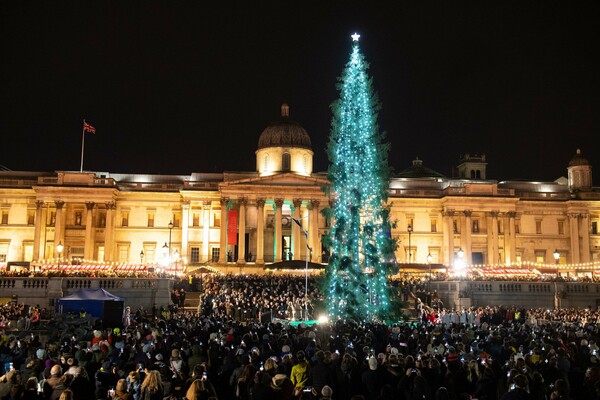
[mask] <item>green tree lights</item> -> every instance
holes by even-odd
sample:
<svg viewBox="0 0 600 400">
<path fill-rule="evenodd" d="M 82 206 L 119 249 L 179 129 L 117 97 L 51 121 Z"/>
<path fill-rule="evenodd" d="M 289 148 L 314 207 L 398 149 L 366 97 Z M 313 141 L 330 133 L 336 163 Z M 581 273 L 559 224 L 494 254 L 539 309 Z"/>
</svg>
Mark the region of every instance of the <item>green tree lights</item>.
<svg viewBox="0 0 600 400">
<path fill-rule="evenodd" d="M 328 311 L 331 317 L 367 320 L 384 318 L 388 315 L 390 304 L 387 277 L 391 270 L 395 242 L 390 236 L 389 210 L 386 206 L 390 175 L 388 164 L 389 145 L 383 143 L 383 134 L 378 131 L 377 116 L 379 104 L 372 87 L 372 82 L 367 73 L 368 65 L 360 51 L 358 43 L 358 35 L 354 34 L 351 57 L 338 81 L 339 99 L 332 104 L 333 116 L 328 149 L 330 164 L 328 174 L 334 201 L 330 214 L 333 218 L 333 225 L 326 242 L 332 252 L 326 274 L 328 289 Z"/>
</svg>

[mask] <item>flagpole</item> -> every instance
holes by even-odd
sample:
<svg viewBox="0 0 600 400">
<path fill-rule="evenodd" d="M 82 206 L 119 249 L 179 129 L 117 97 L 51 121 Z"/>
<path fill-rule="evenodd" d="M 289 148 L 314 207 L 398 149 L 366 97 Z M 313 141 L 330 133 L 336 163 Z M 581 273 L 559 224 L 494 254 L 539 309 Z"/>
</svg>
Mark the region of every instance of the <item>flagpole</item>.
<svg viewBox="0 0 600 400">
<path fill-rule="evenodd" d="M 83 120 L 82 131 L 82 143 L 81 156 L 80 173 L 84 172 L 83 171 L 83 166 L 84 152 L 84 148 L 85 130 L 85 119 Z"/>
</svg>

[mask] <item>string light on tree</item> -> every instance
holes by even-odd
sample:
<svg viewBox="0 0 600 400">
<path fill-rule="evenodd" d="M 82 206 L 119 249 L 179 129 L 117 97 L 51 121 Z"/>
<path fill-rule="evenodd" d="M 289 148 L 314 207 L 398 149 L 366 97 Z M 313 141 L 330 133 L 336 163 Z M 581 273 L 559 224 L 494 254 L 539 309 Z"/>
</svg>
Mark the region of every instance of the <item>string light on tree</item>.
<svg viewBox="0 0 600 400">
<path fill-rule="evenodd" d="M 379 131 L 377 120 L 379 104 L 374 92 L 371 79 L 367 73 L 368 66 L 358 46 L 359 35 L 355 33 L 352 37 L 353 43 L 351 55 L 338 84 L 339 98 L 332 106 L 333 113 L 332 126 L 328 147 L 330 165 L 328 174 L 334 199 L 332 212 L 335 222 L 326 240 L 331 250 L 327 271 L 328 297 L 328 311 L 330 316 L 340 318 L 373 319 L 384 318 L 389 309 L 389 296 L 387 277 L 391 269 L 395 241 L 390 236 L 389 209 L 385 206 L 390 176 L 388 161 L 389 146 L 383 143 L 383 136 Z"/>
</svg>

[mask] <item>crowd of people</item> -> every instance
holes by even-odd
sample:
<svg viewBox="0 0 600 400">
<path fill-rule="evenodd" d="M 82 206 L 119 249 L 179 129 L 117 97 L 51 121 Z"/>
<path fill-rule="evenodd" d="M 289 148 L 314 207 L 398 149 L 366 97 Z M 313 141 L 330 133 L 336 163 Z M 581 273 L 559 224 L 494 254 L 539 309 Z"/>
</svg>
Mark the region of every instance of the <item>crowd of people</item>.
<svg viewBox="0 0 600 400">
<path fill-rule="evenodd" d="M 423 308 L 416 320 L 392 323 L 374 323 L 346 320 L 310 325 L 304 322 L 289 325 L 288 320 L 303 320 L 313 301 L 323 298 L 312 279 L 306 289 L 304 279 L 290 276 L 215 276 L 201 280 L 202 298 L 197 311 L 181 308 L 180 298 L 173 292 L 173 305 L 159 313 L 125 309 L 123 326 L 105 327 L 99 324 L 85 336 L 69 330 L 42 331 L 18 322 L 30 317 L 37 308 L 9 303 L 1 309 L 2 319 L 7 322 L 0 334 L 0 400 L 201 400 L 205 399 L 262 400 L 364 399 L 368 400 L 499 399 L 551 399 L 600 400 L 600 311 L 589 309 L 530 309 L 498 306 L 454 310 Z M 423 289 L 417 279 L 393 283 L 400 293 Z"/>
</svg>

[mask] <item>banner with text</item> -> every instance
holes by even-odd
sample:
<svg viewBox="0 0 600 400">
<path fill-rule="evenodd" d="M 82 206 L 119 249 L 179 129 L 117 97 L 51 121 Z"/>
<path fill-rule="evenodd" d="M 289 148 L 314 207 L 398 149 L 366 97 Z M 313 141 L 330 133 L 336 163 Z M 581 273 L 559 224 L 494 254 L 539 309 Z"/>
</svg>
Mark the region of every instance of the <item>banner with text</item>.
<svg viewBox="0 0 600 400">
<path fill-rule="evenodd" d="M 228 215 L 228 245 L 237 245 L 237 241 L 238 237 L 237 233 L 238 223 L 238 210 L 229 210 Z"/>
</svg>

